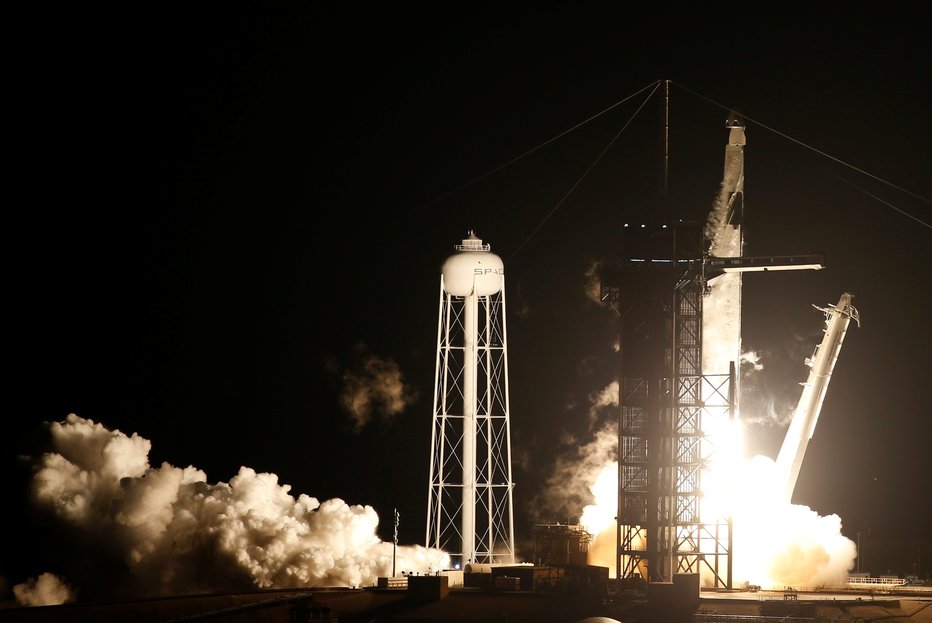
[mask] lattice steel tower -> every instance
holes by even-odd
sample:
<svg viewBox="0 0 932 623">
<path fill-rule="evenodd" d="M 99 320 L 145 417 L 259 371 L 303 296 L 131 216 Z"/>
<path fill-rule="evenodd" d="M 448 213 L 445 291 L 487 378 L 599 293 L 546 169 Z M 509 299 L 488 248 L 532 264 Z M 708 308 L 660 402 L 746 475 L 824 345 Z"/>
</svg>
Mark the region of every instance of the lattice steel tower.
<svg viewBox="0 0 932 623">
<path fill-rule="evenodd" d="M 426 546 L 446 550 L 454 561 L 464 566 L 469 563 L 514 563 L 514 533 L 505 311 L 504 269 L 502 260 L 490 251 L 490 247 L 471 231 L 442 266 L 441 279 L 426 537 Z"/>
<path fill-rule="evenodd" d="M 730 286 L 723 294 L 737 309 L 740 324 L 740 275 L 726 276 L 720 268 L 711 268 L 706 224 L 664 218 L 658 223 L 645 224 L 624 230 L 620 262 L 603 266 L 602 300 L 614 305 L 620 316 L 620 371 L 618 473 L 619 483 L 616 574 L 619 579 L 641 578 L 651 582 L 669 582 L 676 573 L 699 573 L 712 586 L 731 587 L 731 519 L 703 508 L 703 478 L 717 459 L 715 441 L 708 433 L 734 418 L 737 385 L 735 370 L 739 346 L 729 343 L 724 358 L 704 356 L 704 302 L 713 291 L 712 280 L 726 278 Z M 729 244 L 710 245 L 724 257 L 740 256 L 743 173 L 743 126 L 729 121 L 730 135 L 718 218 L 709 232 L 714 238 L 727 237 Z M 717 337 L 716 342 L 736 340 L 740 334 L 740 325 Z"/>
<path fill-rule="evenodd" d="M 742 273 L 823 268 L 821 255 L 743 257 L 744 128 L 734 116 L 725 124 L 729 131 L 721 193 L 706 224 L 666 218 L 663 222 L 624 229 L 620 261 L 603 265 L 602 298 L 619 312 L 619 375 L 621 379 L 619 400 L 617 578 L 667 582 L 680 573 L 698 573 L 707 586 L 732 588 L 733 526 L 728 508 L 715 502 L 704 488 L 719 461 L 729 460 L 728 436 L 719 434 L 734 420 L 737 408 Z"/>
</svg>

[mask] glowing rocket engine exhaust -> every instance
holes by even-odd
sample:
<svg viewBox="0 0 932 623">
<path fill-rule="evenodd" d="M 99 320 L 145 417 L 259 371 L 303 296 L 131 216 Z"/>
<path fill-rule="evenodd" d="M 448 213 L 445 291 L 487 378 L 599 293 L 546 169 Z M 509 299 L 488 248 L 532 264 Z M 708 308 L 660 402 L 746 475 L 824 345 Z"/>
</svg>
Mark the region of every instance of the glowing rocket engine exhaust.
<svg viewBox="0 0 932 623">
<path fill-rule="evenodd" d="M 826 325 L 823 338 L 811 357 L 806 359 L 806 363 L 811 369 L 785 437 L 777 459 L 777 468 L 785 480 L 784 499 L 786 503 L 790 503 L 808 444 L 814 432 L 834 366 L 840 352 L 849 323 L 852 317 L 860 327 L 859 313 L 852 305 L 853 294 L 843 293 L 836 305 L 830 305 L 826 308 L 814 307 L 825 313 Z"/>
</svg>

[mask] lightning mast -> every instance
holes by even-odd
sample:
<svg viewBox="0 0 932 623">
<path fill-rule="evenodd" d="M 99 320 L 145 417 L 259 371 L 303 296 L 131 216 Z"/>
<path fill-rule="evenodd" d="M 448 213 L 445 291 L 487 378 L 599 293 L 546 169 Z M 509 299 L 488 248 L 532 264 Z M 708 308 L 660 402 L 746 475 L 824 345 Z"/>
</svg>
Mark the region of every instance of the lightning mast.
<svg viewBox="0 0 932 623">
<path fill-rule="evenodd" d="M 426 537 L 426 546 L 445 550 L 463 566 L 470 563 L 514 563 L 514 550 L 509 406 L 505 320 L 504 272 L 502 258 L 490 252 L 490 247 L 471 231 L 442 266 L 431 449 L 431 458 Z"/>
</svg>

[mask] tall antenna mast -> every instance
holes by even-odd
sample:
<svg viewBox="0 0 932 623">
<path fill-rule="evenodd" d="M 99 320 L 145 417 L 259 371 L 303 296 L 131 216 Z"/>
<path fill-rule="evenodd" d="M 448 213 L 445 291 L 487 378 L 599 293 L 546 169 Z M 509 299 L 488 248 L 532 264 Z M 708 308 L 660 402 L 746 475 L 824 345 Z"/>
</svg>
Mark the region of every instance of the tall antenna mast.
<svg viewBox="0 0 932 623">
<path fill-rule="evenodd" d="M 669 92 L 670 80 L 663 80 L 664 86 L 663 97 L 661 101 L 661 115 L 662 119 L 660 177 L 659 197 L 661 204 L 661 219 L 664 224 L 669 223 L 670 217 L 668 206 L 668 185 L 669 163 Z"/>
</svg>

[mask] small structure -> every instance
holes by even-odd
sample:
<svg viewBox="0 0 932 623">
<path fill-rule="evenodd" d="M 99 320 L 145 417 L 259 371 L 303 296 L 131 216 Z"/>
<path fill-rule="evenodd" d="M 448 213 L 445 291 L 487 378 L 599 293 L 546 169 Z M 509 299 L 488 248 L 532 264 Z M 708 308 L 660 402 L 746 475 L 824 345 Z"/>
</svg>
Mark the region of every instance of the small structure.
<svg viewBox="0 0 932 623">
<path fill-rule="evenodd" d="M 532 529 L 534 544 L 534 565 L 547 567 L 557 565 L 586 565 L 588 561 L 588 550 L 593 536 L 580 525 L 556 524 L 537 524 Z"/>
<path fill-rule="evenodd" d="M 378 577 L 376 586 L 380 589 L 406 589 L 408 586 L 408 577 L 403 575 L 404 576 Z"/>
<path fill-rule="evenodd" d="M 424 576 L 408 576 L 408 595 L 413 599 L 420 601 L 438 601 L 444 599 L 449 593 L 449 588 L 448 577 L 444 575 L 426 575 Z"/>
</svg>

